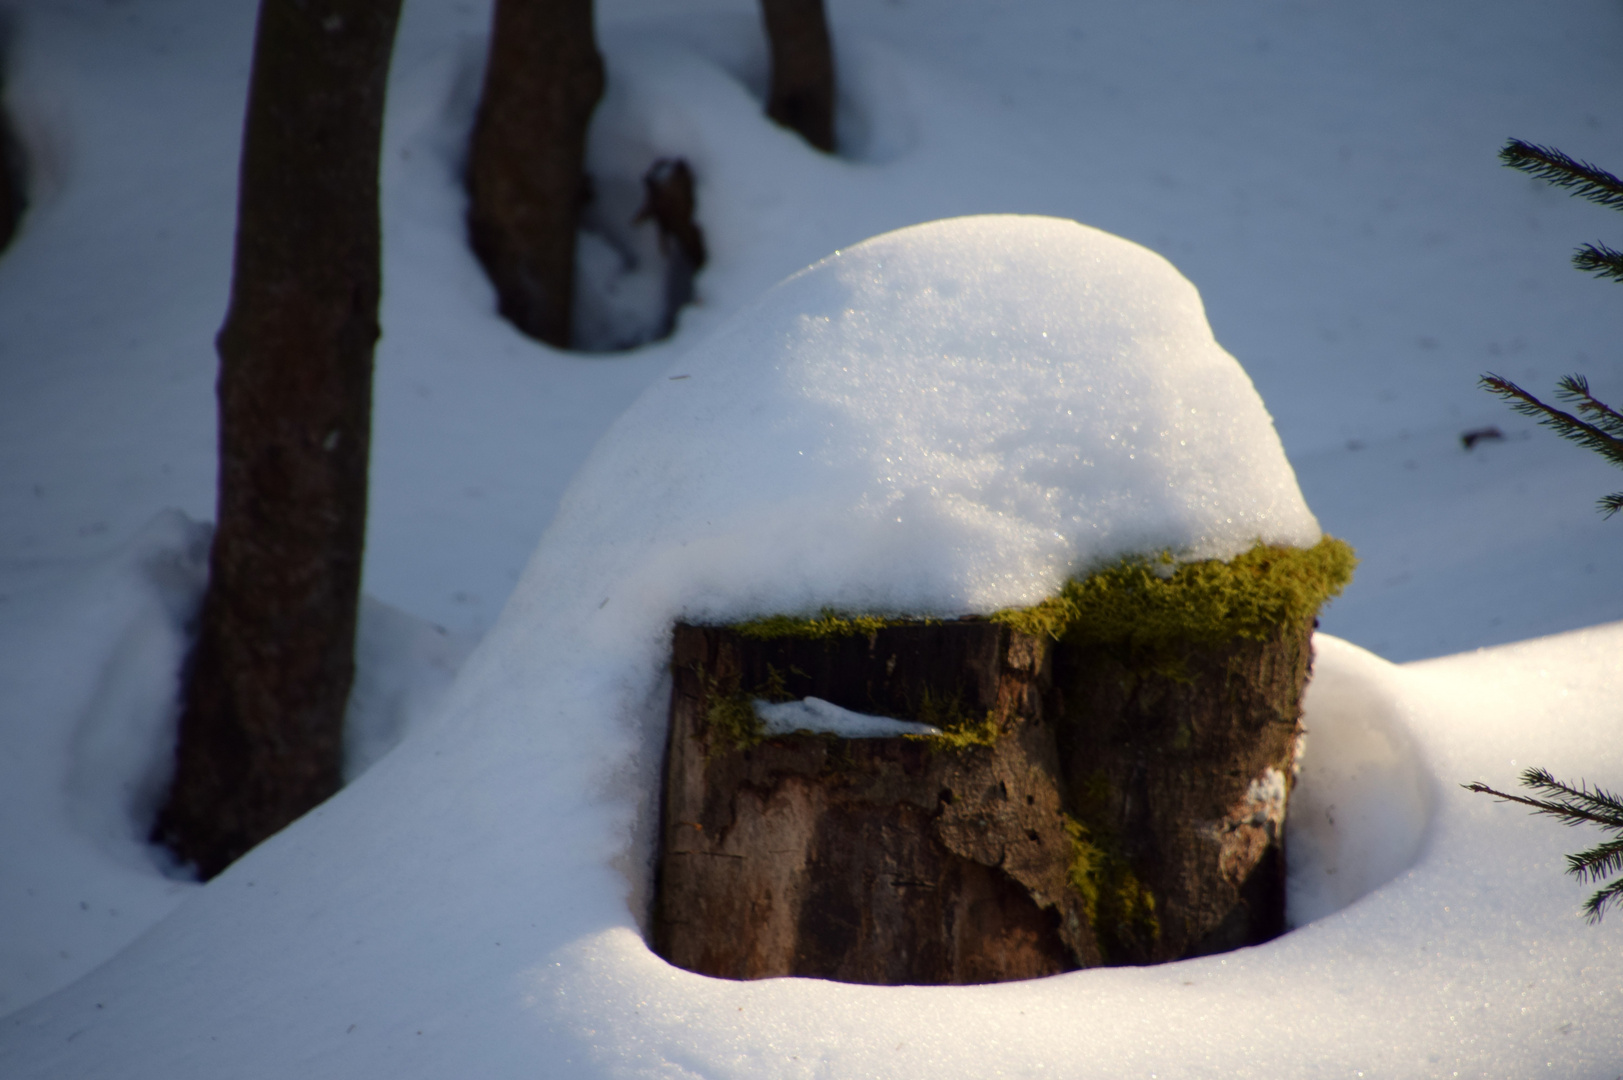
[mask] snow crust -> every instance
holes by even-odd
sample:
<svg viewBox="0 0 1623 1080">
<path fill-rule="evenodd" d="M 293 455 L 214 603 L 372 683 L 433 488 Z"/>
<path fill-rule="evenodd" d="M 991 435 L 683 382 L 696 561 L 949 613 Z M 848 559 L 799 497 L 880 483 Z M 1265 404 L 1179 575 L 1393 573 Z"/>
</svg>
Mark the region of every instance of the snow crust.
<svg viewBox="0 0 1623 1080">
<path fill-rule="evenodd" d="M 768 734 L 790 734 L 800 731 L 831 734 L 846 738 L 881 738 L 905 735 L 923 735 L 940 734 L 940 729 L 927 724 L 855 712 L 816 697 L 808 697 L 800 700 L 772 703 L 757 699 L 754 703 L 755 712 L 761 719 Z"/>
</svg>

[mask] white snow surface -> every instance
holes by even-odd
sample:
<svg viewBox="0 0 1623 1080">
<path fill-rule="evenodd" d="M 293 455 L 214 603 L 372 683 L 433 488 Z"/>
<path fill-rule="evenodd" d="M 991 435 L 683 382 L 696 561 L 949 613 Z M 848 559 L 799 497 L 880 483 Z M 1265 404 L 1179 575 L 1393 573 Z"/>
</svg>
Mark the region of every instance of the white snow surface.
<svg viewBox="0 0 1623 1080">
<path fill-rule="evenodd" d="M 663 633 L 673 616 L 726 621 L 773 613 L 814 614 L 823 607 L 917 615 L 983 613 L 1052 596 L 1067 576 L 1128 554 L 1167 551 L 1190 558 L 1232 557 L 1260 541 L 1308 546 L 1320 538 L 1265 410 L 1244 371 L 1212 339 L 1195 290 L 1163 258 L 1073 221 L 988 215 L 912 226 L 847 248 L 785 281 L 678 362 L 617 420 L 566 495 L 506 618 L 604 621 L 634 636 Z"/>
<path fill-rule="evenodd" d="M 1064 1075 L 1076 1077 L 1163 1076 L 1522 1076 L 1605 1077 L 1617 1062 L 1619 934 L 1610 925 L 1591 928 L 1573 915 L 1584 890 L 1560 877 L 1561 848 L 1542 821 L 1460 790 L 1455 781 L 1515 768 L 1530 723 L 1540 730 L 1540 759 L 1560 773 L 1597 775 L 1623 768 L 1623 754 L 1591 733 L 1610 713 L 1623 645 L 1622 624 L 1400 668 L 1337 639 L 1318 634 L 1316 670 L 1331 690 L 1310 702 L 1308 746 L 1367 739 L 1357 703 L 1384 699 L 1393 709 L 1373 722 L 1412 740 L 1409 753 L 1304 771 L 1300 791 L 1327 805 L 1419 781 L 1428 794 L 1409 817 L 1357 815 L 1303 822 L 1322 848 L 1342 851 L 1338 866 L 1382 887 L 1268 945 L 1162 967 L 1100 970 L 990 987 L 877 988 L 798 979 L 728 982 L 674 970 L 647 950 L 626 899 L 636 891 L 606 861 L 627 846 L 632 794 L 599 782 L 616 746 L 581 722 L 591 701 L 570 686 L 543 705 L 516 691 L 539 666 L 532 654 L 485 648 L 448 719 L 413 737 L 338 797 L 237 864 L 111 963 L 37 1007 L 0 1021 L 0 1069 L 25 1077 L 379 1076 L 716 1077 Z M 1393 880 L 1379 882 L 1348 852 L 1373 851 Z"/>
<path fill-rule="evenodd" d="M 0 1074 L 6 1077 L 877 1076 L 1556 1076 L 1612 1080 L 1623 1066 L 1619 924 L 1584 925 L 1562 855 L 1594 839 L 1458 789 L 1468 779 L 1509 787 L 1528 764 L 1615 787 L 1623 766 L 1616 712 L 1623 633 L 1623 604 L 1616 526 L 1591 511 L 1616 474 L 1475 389 L 1484 369 L 1545 389 L 1570 370 L 1619 398 L 1617 286 L 1572 274 L 1570 248 L 1608 228 L 1605 212 L 1494 165 L 1493 150 L 1515 134 L 1618 168 L 1623 126 L 1592 103 L 1623 92 L 1623 10 L 1610 0 L 1561 3 L 1241 0 L 1208 10 L 1177 0 L 1090 6 L 1043 0 L 988 10 L 961 0 L 829 0 L 839 71 L 840 156 L 819 155 L 761 116 L 767 65 L 756 0 L 599 0 L 609 89 L 590 134 L 598 247 L 582 251 L 603 339 L 647 333 L 650 235 L 617 219 L 655 157 L 691 162 L 711 258 L 672 339 L 611 358 L 562 354 L 524 340 L 503 323 L 465 243 L 458 173 L 491 14 L 484 0 L 407 0 L 393 64 L 383 160 L 385 288 L 375 396 L 372 500 L 350 754 L 351 787 L 206 887 L 172 879 L 140 837 L 161 776 L 214 486 L 213 337 L 224 311 L 253 0 L 15 0 L 4 86 L 29 156 L 31 211 L 0 268 L 0 1010 Z M 1082 220 L 1168 256 L 1199 289 L 1213 328 L 1263 394 L 1312 510 L 1364 560 L 1352 588 L 1325 612 L 1289 818 L 1291 935 L 1226 957 L 983 988 L 870 988 L 791 980 L 728 984 L 669 969 L 643 947 L 654 730 L 663 708 L 660 617 L 821 597 L 821 571 L 896 562 L 885 538 L 909 534 L 934 554 L 901 588 L 858 579 L 842 597 L 857 606 L 926 599 L 953 612 L 1034 589 L 1068 559 L 1102 558 L 1156 521 L 1168 546 L 1226 543 L 1172 494 L 1102 514 L 1117 536 L 1070 529 L 1045 494 L 1085 489 L 1062 457 L 1002 457 L 996 421 L 883 386 L 879 399 L 908 401 L 896 426 L 862 420 L 864 388 L 801 407 L 897 441 L 815 438 L 822 491 L 838 479 L 866 539 L 789 509 L 803 489 L 773 487 L 762 512 L 810 562 L 777 576 L 772 557 L 739 559 L 740 576 L 702 575 L 757 525 L 741 497 L 720 524 L 660 495 L 640 515 L 621 494 L 579 484 L 526 592 L 443 706 L 467 639 L 488 631 L 591 447 L 635 398 L 720 400 L 682 357 L 775 282 L 835 250 L 922 221 L 990 212 Z M 571 572 L 548 561 L 610 518 L 628 530 Z M 639 591 L 613 572 L 659 558 L 681 587 Z M 772 370 L 750 374 L 766 413 L 797 414 Z M 1012 537 L 1021 573 L 984 572 L 986 544 Z M 685 521 L 699 550 L 644 544 Z M 1507 436 L 1464 449 L 1459 433 L 1492 424 Z M 768 466 L 807 446 L 763 438 Z"/>
<path fill-rule="evenodd" d="M 765 733 L 774 735 L 804 732 L 833 734 L 845 738 L 882 738 L 903 735 L 921 735 L 940 734 L 940 729 L 927 724 L 855 712 L 814 696 L 802 699 L 775 703 L 757 699 L 753 703 L 756 714 L 763 721 Z"/>
</svg>

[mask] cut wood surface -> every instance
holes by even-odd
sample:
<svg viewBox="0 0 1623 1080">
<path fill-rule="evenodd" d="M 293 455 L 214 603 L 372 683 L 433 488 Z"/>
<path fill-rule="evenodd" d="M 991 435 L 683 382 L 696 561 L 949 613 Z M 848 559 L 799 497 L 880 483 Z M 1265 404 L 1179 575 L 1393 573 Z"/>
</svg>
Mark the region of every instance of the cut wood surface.
<svg viewBox="0 0 1623 1080">
<path fill-rule="evenodd" d="M 653 932 L 656 951 L 683 968 L 732 979 L 800 975 L 863 983 L 976 983 L 1028 978 L 1103 964 L 1156 962 L 1266 940 L 1283 930 L 1282 817 L 1309 658 L 1310 620 L 1292 621 L 1270 639 L 1186 647 L 1176 655 L 1053 641 L 984 619 L 896 624 L 815 636 L 760 636 L 760 629 L 677 625 L 673 641 L 673 689 Z M 810 696 L 861 712 L 932 723 L 944 736 L 852 739 L 809 733 L 765 737 L 749 702 Z"/>
</svg>

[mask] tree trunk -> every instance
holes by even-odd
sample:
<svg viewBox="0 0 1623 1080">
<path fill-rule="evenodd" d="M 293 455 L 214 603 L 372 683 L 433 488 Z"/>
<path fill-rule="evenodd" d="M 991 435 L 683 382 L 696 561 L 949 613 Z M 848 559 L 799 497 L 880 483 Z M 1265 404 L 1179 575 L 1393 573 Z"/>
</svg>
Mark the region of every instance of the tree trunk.
<svg viewBox="0 0 1623 1080">
<path fill-rule="evenodd" d="M 11 57 L 11 26 L 8 13 L 0 11 L 0 251 L 5 250 L 15 237 L 27 206 L 26 167 L 22 147 L 6 104 L 6 69 Z"/>
<path fill-rule="evenodd" d="M 342 722 L 353 673 L 353 647 L 365 527 L 373 349 L 379 334 L 380 253 L 378 171 L 385 87 L 400 0 L 263 0 L 257 29 L 239 180 L 239 214 L 230 309 L 216 344 L 221 358 L 218 517 L 197 643 L 189 660 L 173 785 L 153 833 L 206 879 L 337 790 L 341 781 Z"/>
<path fill-rule="evenodd" d="M 835 71 L 823 0 L 762 0 L 763 19 L 770 47 L 772 71 L 767 112 L 770 119 L 801 134 L 813 147 L 831 154 L 835 148 L 834 114 L 835 98 Z"/>
<path fill-rule="evenodd" d="M 1102 964 L 1157 962 L 1267 940 L 1283 930 L 1282 818 L 1310 652 L 1311 621 L 1292 620 L 1266 640 L 1183 646 L 1143 667 L 1129 651 L 1033 636 L 987 620 L 962 620 L 816 638 L 750 635 L 733 628 L 678 625 L 673 642 L 673 693 L 653 931 L 655 950 L 680 967 L 722 977 L 808 976 L 866 983 L 968 983 L 1027 978 Z M 948 736 L 847 739 L 805 733 L 767 738 L 753 725 L 750 699 L 819 697 L 852 710 L 933 723 Z"/>
<path fill-rule="evenodd" d="M 497 0 L 484 85 L 474 128 L 466 177 L 470 198 L 468 217 L 470 243 L 497 290 L 499 311 L 521 331 L 556 348 L 569 347 L 576 234 L 585 193 L 584 160 L 589 119 L 604 89 L 603 65 L 595 44 L 591 0 Z"/>
</svg>

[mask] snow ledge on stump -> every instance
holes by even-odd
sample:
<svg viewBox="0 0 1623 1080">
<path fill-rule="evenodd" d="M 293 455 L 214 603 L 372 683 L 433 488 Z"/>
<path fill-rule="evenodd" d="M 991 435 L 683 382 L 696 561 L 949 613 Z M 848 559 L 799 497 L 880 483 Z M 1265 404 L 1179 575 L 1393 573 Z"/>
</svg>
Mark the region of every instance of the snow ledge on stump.
<svg viewBox="0 0 1623 1080">
<path fill-rule="evenodd" d="M 1259 541 L 1309 547 L 1320 537 L 1264 406 L 1242 368 L 1214 341 L 1196 290 L 1164 259 L 1131 242 L 1067 220 L 1005 215 L 954 219 L 902 229 L 845 249 L 783 282 L 688 354 L 611 428 L 570 488 L 508 616 L 567 605 L 585 619 L 635 611 L 639 636 L 666 629 L 677 614 L 711 623 L 825 607 L 925 615 L 978 612 L 1042 601 L 1068 577 L 1130 554 L 1169 551 L 1180 558 L 1232 558 Z"/>
</svg>

